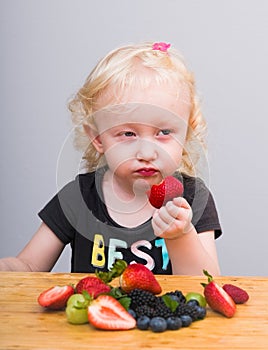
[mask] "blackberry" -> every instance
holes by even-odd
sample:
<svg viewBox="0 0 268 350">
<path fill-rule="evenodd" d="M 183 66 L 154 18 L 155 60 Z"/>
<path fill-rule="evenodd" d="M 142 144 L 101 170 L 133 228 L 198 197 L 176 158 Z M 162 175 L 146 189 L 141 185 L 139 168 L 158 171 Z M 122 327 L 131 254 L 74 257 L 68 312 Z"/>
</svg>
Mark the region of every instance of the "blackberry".
<svg viewBox="0 0 268 350">
<path fill-rule="evenodd" d="M 174 315 L 168 306 L 166 305 L 161 297 L 157 298 L 157 301 L 154 308 L 154 316 L 157 317 L 162 317 L 166 319 L 166 318 L 174 316 Z"/>
<path fill-rule="evenodd" d="M 170 296 L 172 299 L 176 301 L 180 304 L 182 303 L 186 303 L 186 299 L 182 292 L 178 290 L 174 290 L 176 291 L 168 292 L 167 291 L 166 295 Z"/>
<path fill-rule="evenodd" d="M 148 291 L 140 289 L 133 289 L 128 295 L 131 299 L 130 309 L 135 314 L 137 319 L 143 316 L 146 316 L 150 318 L 159 317 L 166 319 L 170 318 L 179 317 L 185 315 L 190 316 L 193 322 L 199 319 L 203 319 L 206 315 L 206 310 L 190 302 L 186 303 L 186 299 L 182 293 L 182 292 L 177 290 L 173 292 L 166 293 L 169 297 L 178 302 L 177 308 L 173 311 L 167 306 L 161 296 L 157 296 Z"/>
<path fill-rule="evenodd" d="M 135 312 L 137 307 L 145 305 L 153 307 L 157 301 L 157 297 L 153 294 L 151 292 L 140 289 L 133 289 L 128 295 L 131 299 L 131 301 L 130 308 L 134 310 Z"/>
<path fill-rule="evenodd" d="M 137 306 L 135 310 L 136 316 L 138 318 L 140 318 L 142 316 L 146 316 L 150 318 L 154 317 L 155 313 L 155 311 L 154 307 L 149 306 L 145 304 L 146 305 L 141 305 Z"/>
<path fill-rule="evenodd" d="M 175 313 L 175 315 L 179 317 L 183 315 L 187 315 L 191 317 L 193 321 L 195 321 L 197 320 L 199 316 L 199 312 L 196 307 L 197 306 L 189 305 L 187 303 L 185 304 L 180 304 L 176 309 L 174 313 Z"/>
<path fill-rule="evenodd" d="M 130 308 L 134 310 L 137 318 L 143 316 L 147 316 L 151 318 L 154 317 L 158 317 L 167 318 L 173 316 L 173 314 L 166 304 L 164 302 L 161 297 L 158 297 L 151 293 L 150 292 L 138 289 L 135 289 L 127 295 L 131 298 Z"/>
</svg>

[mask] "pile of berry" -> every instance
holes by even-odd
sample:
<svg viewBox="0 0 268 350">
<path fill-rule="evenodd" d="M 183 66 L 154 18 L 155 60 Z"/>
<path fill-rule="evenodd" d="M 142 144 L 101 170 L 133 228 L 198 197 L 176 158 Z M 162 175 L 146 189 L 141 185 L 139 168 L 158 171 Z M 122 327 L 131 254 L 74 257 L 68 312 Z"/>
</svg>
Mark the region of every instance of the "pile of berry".
<svg viewBox="0 0 268 350">
<path fill-rule="evenodd" d="M 133 289 L 128 295 L 131 299 L 129 311 L 136 320 L 137 329 L 145 330 L 150 329 L 155 332 L 162 332 L 168 329 L 171 330 L 176 330 L 182 327 L 188 327 L 193 321 L 204 319 L 206 315 L 206 308 L 200 306 L 197 300 L 191 300 L 187 302 L 185 297 L 182 292 L 177 290 L 173 292 L 169 292 L 161 296 L 157 296 L 147 291 L 140 289 Z"/>
<path fill-rule="evenodd" d="M 194 292 L 189 292 L 184 296 L 182 292 L 178 290 L 161 295 L 162 288 L 152 272 L 144 265 L 137 263 L 128 265 L 124 260 L 116 260 L 112 268 L 107 272 L 97 271 L 95 276 L 87 276 L 78 281 L 75 287 L 70 285 L 59 286 L 57 285 L 41 292 L 38 298 L 38 302 L 42 307 L 53 310 L 60 310 L 65 309 L 68 322 L 72 324 L 80 324 L 89 323 L 96 328 L 108 330 L 124 330 L 136 328 L 143 330 L 150 329 L 155 332 L 162 332 L 167 329 L 174 330 L 189 326 L 193 321 L 205 319 L 206 315 L 206 304 L 215 311 L 229 318 L 234 316 L 236 309 L 236 304 L 246 303 L 249 298 L 248 292 L 232 284 L 226 284 L 222 287 L 216 283 L 207 271 L 203 270 L 204 274 L 208 277 L 208 283 L 201 283 L 204 288 L 204 295 Z M 119 287 L 112 287 L 108 284 L 116 277 L 119 277 Z M 175 188 L 171 182 L 166 188 Z"/>
</svg>

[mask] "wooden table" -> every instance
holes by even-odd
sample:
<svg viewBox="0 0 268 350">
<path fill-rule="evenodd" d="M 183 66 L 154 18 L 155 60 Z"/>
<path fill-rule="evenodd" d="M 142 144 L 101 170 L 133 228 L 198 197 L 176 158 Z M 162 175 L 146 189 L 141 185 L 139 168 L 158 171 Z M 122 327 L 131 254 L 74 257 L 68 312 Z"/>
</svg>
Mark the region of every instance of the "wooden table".
<svg viewBox="0 0 268 350">
<path fill-rule="evenodd" d="M 38 305 L 37 298 L 41 291 L 55 285 L 63 285 L 67 283 L 76 284 L 85 274 L 31 273 L 0 272 L 0 284 L 1 288 L 0 301 L 0 349 L 6 350 L 11 349 L 54 349 L 58 350 L 63 349 L 114 349 L 118 350 L 123 349 L 131 350 L 146 349 L 207 349 L 268 349 L 268 278 L 260 277 L 221 277 L 216 279 L 220 284 L 232 283 L 246 289 L 251 297 L 246 304 L 237 306 L 237 311 L 234 317 L 229 319 L 208 309 L 207 317 L 203 320 L 195 322 L 189 327 L 174 331 L 166 331 L 162 333 L 154 333 L 150 331 L 141 331 L 137 329 L 125 331 L 109 331 L 97 330 L 88 324 L 82 325 L 72 325 L 67 322 L 64 311 L 47 311 Z M 202 292 L 203 288 L 199 283 L 207 281 L 204 277 L 166 276 L 156 276 L 160 283 L 164 292 L 178 289 L 185 293 L 191 291 Z M 115 285 L 119 282 L 114 280 Z"/>
</svg>

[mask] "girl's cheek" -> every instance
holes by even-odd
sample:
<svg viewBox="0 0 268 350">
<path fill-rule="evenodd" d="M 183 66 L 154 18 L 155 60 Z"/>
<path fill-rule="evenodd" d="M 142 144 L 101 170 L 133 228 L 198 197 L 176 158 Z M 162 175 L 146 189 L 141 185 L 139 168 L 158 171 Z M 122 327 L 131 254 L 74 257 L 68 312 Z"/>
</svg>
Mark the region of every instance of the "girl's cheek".
<svg viewBox="0 0 268 350">
<path fill-rule="evenodd" d="M 133 154 L 126 148 L 122 147 L 114 146 L 106 150 L 105 155 L 106 160 L 109 166 L 114 168 L 119 166 L 127 162 L 132 159 L 133 161 L 134 157 Z"/>
</svg>

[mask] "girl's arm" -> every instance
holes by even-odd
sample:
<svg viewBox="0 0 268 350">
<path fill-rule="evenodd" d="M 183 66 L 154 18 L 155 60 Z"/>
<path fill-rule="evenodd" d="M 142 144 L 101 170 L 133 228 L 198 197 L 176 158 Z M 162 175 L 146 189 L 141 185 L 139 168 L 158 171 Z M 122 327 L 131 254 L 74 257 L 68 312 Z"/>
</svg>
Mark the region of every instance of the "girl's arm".
<svg viewBox="0 0 268 350">
<path fill-rule="evenodd" d="M 202 275 L 203 275 L 203 270 L 207 270 L 211 275 L 216 276 L 220 274 L 220 270 L 217 255 L 214 237 L 214 231 L 204 232 L 197 234 L 195 229 L 182 236 L 175 239 L 165 239 L 166 244 L 169 256 L 171 260 L 173 274 Z"/>
<path fill-rule="evenodd" d="M 184 198 L 180 197 L 181 198 L 176 198 L 171 202 L 169 202 L 163 207 L 154 213 L 152 224 L 155 235 L 164 238 L 172 265 L 173 274 L 203 275 L 203 268 L 215 276 L 220 274 L 220 270 L 217 255 L 214 237 L 214 231 L 209 231 L 197 234 L 195 229 L 191 222 L 192 216 L 192 211 L 190 205 Z"/>
<path fill-rule="evenodd" d="M 0 271 L 50 271 L 53 267 L 60 255 L 65 246 L 53 232 L 45 223 L 42 223 L 36 233 L 33 237 L 20 253 L 16 257 L 12 257 L 0 259 Z"/>
</svg>

